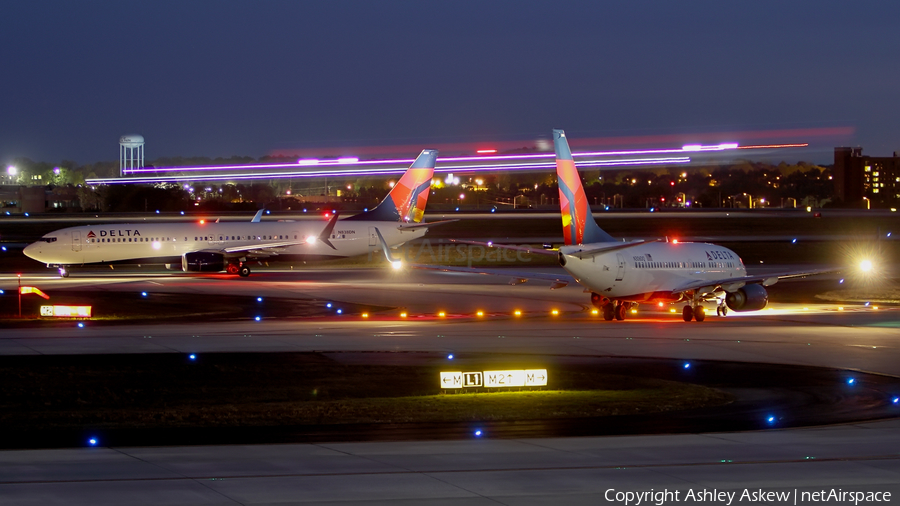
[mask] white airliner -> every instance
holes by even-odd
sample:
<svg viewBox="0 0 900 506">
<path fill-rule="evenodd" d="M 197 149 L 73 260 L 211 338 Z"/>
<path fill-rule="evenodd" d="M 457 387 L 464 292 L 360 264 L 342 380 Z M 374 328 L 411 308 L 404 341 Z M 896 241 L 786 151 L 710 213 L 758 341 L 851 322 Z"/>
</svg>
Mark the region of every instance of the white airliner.
<svg viewBox="0 0 900 506">
<path fill-rule="evenodd" d="M 749 277 L 742 261 L 734 251 L 714 244 L 671 241 L 648 241 L 628 242 L 618 241 L 600 228 L 593 219 L 580 177 L 575 166 L 564 131 L 553 129 L 565 245 L 556 251 L 465 241 L 458 242 L 526 251 L 531 253 L 557 255 L 559 263 L 573 277 L 497 270 L 490 272 L 451 267 L 440 267 L 441 270 L 514 276 L 520 282 L 531 278 L 552 281 L 554 288 L 564 286 L 572 279 L 590 291 L 592 304 L 602 311 L 605 320 L 624 320 L 629 309 L 640 303 L 668 303 L 685 302 L 682 313 L 684 321 L 703 321 L 705 317 L 704 302 L 716 301 L 718 314 L 724 316 L 729 309 L 740 311 L 761 310 L 767 305 L 768 295 L 764 287 L 775 283 L 780 279 L 801 277 L 832 271 L 794 272 Z M 390 258 L 389 251 L 383 245 L 385 254 Z"/>
<path fill-rule="evenodd" d="M 330 257 L 344 257 L 364 254 L 378 247 L 378 235 L 393 247 L 425 235 L 430 224 L 421 223 L 432 179 L 437 150 L 423 150 L 382 202 L 374 209 L 338 221 L 336 215 L 324 226 L 315 222 L 260 222 L 262 210 L 249 222 L 210 222 L 202 220 L 188 223 L 148 223 L 80 226 L 66 228 L 49 233 L 24 249 L 24 255 L 58 269 L 62 277 L 68 276 L 67 267 L 75 265 L 124 262 L 155 264 L 180 263 L 185 272 L 227 272 L 245 277 L 250 275 L 248 260 L 276 255 Z"/>
</svg>

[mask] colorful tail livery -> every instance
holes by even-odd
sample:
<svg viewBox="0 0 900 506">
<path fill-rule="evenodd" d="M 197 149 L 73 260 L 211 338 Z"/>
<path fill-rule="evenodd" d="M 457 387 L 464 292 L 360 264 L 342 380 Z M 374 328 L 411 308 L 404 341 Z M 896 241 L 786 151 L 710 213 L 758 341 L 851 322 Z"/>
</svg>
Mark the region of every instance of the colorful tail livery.
<svg viewBox="0 0 900 506">
<path fill-rule="evenodd" d="M 554 129 L 553 133 L 557 170 L 564 238 L 566 245 L 572 245 L 607 242 L 615 242 L 615 239 L 600 228 L 593 219 L 588 201 L 578 172 L 575 165 L 564 131 L 559 129 Z"/>
<path fill-rule="evenodd" d="M 423 217 L 433 176 L 437 150 L 426 149 L 422 151 L 410 167 L 403 175 L 383 201 L 374 209 L 349 218 L 351 220 L 376 221 L 395 221 L 420 223 Z"/>
</svg>

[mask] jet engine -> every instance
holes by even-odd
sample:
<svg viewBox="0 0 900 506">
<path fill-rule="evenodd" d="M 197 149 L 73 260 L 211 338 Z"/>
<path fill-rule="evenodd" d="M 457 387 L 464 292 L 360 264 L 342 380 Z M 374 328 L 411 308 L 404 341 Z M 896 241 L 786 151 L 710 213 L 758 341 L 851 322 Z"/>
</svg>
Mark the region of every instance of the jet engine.
<svg viewBox="0 0 900 506">
<path fill-rule="evenodd" d="M 186 272 L 219 272 L 225 270 L 225 259 L 223 254 L 214 252 L 191 252 L 183 254 L 182 261 L 182 270 Z"/>
<path fill-rule="evenodd" d="M 764 287 L 758 284 L 749 284 L 733 292 L 726 293 L 725 301 L 728 308 L 734 311 L 747 311 L 760 310 L 766 307 L 768 299 L 767 293 Z"/>
</svg>

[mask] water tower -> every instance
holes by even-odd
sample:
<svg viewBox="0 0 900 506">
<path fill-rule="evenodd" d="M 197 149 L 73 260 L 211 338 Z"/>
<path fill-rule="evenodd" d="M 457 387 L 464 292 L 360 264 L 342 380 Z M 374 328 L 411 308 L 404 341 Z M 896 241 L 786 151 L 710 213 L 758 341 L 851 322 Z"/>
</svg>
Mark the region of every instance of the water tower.
<svg viewBox="0 0 900 506">
<path fill-rule="evenodd" d="M 120 177 L 126 175 L 131 169 L 140 168 L 144 166 L 144 138 L 140 135 L 125 135 L 120 138 Z"/>
</svg>

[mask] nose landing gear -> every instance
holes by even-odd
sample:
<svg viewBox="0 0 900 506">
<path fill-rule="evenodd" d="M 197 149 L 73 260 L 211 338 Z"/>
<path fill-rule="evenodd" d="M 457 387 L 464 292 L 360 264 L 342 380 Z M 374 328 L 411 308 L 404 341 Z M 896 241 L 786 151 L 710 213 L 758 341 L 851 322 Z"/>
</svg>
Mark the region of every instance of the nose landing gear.
<svg viewBox="0 0 900 506">
<path fill-rule="evenodd" d="M 69 277 L 69 273 L 67 270 L 64 266 L 60 266 L 59 268 L 58 266 L 58 270 L 60 277 L 65 278 Z"/>
</svg>

